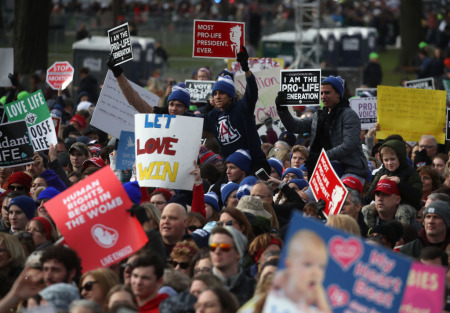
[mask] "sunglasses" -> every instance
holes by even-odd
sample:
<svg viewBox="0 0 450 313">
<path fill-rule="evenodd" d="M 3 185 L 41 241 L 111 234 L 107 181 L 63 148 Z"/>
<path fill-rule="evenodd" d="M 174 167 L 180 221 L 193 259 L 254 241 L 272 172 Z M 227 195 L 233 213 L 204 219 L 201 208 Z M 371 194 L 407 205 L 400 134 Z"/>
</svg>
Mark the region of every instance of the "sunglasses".
<svg viewBox="0 0 450 313">
<path fill-rule="evenodd" d="M 187 269 L 189 267 L 190 263 L 188 262 L 179 262 L 172 260 L 169 261 L 169 263 L 174 267 L 172 268 L 176 268 L 179 265 L 181 269 Z"/>
<path fill-rule="evenodd" d="M 210 251 L 215 252 L 217 247 L 219 247 L 221 251 L 227 252 L 231 250 L 233 248 L 231 244 L 227 243 L 211 243 L 209 247 L 210 247 Z"/>
<path fill-rule="evenodd" d="M 24 191 L 25 189 L 25 187 L 23 186 L 16 186 L 10 185 L 8 188 L 8 190 L 15 191 Z"/>
<path fill-rule="evenodd" d="M 225 222 L 219 221 L 215 224 L 218 226 L 219 226 L 223 227 L 224 225 L 229 226 L 233 226 L 234 222 L 233 220 L 229 220 Z"/>
<path fill-rule="evenodd" d="M 194 231 L 200 228 L 202 228 L 195 225 L 191 225 L 187 227 L 189 231 L 193 232 Z"/>
<path fill-rule="evenodd" d="M 90 281 L 86 283 L 80 288 L 80 293 L 84 288 L 87 291 L 91 291 L 93 287 L 94 284 L 98 282 L 95 281 Z"/>
</svg>

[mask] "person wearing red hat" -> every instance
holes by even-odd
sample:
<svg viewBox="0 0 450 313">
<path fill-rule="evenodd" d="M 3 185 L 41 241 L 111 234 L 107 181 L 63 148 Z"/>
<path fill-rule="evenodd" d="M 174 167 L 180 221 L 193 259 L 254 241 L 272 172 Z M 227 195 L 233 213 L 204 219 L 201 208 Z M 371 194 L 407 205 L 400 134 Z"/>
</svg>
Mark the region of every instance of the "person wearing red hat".
<svg viewBox="0 0 450 313">
<path fill-rule="evenodd" d="M 93 158 L 86 160 L 83 163 L 83 168 L 86 169 L 92 167 L 96 167 L 101 168 L 105 166 L 104 160 L 98 157 L 93 157 Z"/>
<path fill-rule="evenodd" d="M 26 173 L 24 172 L 15 172 L 8 178 L 7 185 L 7 189 L 13 191 L 19 191 L 28 194 L 30 191 L 32 181 L 32 177 Z"/>
<path fill-rule="evenodd" d="M 32 238 L 36 248 L 35 251 L 41 250 L 53 244 L 54 240 L 54 235 L 55 231 L 50 221 L 44 217 L 39 216 L 31 219 L 27 225 L 25 230 L 32 234 Z"/>
<path fill-rule="evenodd" d="M 86 128 L 86 121 L 84 117 L 81 115 L 77 114 L 73 116 L 69 122 L 69 125 L 72 125 L 81 135 L 84 131 L 85 126 Z"/>
</svg>

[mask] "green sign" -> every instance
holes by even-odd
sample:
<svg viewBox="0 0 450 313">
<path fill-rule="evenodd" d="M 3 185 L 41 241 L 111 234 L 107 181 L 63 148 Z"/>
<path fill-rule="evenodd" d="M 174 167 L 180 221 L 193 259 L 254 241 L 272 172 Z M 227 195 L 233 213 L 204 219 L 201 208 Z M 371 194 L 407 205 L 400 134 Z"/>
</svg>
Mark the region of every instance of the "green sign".
<svg viewBox="0 0 450 313">
<path fill-rule="evenodd" d="M 25 120 L 28 126 L 35 125 L 42 122 L 50 117 L 50 113 L 42 91 L 39 90 L 26 97 L 11 103 L 5 105 L 6 113 L 9 121 Z"/>
</svg>

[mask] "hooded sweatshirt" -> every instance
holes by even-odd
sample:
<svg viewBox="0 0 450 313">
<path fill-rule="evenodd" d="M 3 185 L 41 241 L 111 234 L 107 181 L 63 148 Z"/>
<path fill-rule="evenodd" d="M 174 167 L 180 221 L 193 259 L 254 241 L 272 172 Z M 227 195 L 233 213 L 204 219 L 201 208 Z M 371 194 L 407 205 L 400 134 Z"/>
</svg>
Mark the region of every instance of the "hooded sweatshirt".
<svg viewBox="0 0 450 313">
<path fill-rule="evenodd" d="M 404 142 L 397 140 L 389 140 L 381 146 L 380 151 L 383 147 L 387 146 L 391 147 L 395 152 L 399 160 L 399 166 L 395 171 L 391 172 L 383 166 L 377 173 L 366 196 L 367 203 L 370 203 L 374 198 L 373 192 L 376 188 L 378 182 L 383 175 L 394 176 L 399 177 L 400 181 L 397 185 L 399 189 L 401 198 L 401 203 L 409 204 L 417 210 L 420 210 L 421 206 L 420 202 L 422 198 L 423 188 L 421 178 L 418 172 L 408 164 L 406 156 L 406 148 Z"/>
</svg>

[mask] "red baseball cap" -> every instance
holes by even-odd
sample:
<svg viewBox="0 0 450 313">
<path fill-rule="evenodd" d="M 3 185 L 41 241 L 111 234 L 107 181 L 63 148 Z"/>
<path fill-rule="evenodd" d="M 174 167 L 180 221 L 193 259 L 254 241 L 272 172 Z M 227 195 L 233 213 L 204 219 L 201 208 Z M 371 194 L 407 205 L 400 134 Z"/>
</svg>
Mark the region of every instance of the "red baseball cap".
<svg viewBox="0 0 450 313">
<path fill-rule="evenodd" d="M 84 128 L 86 126 L 86 122 L 85 118 L 81 115 L 77 114 L 75 115 L 71 118 L 69 122 L 74 122 L 78 124 L 81 128 Z"/>
<path fill-rule="evenodd" d="M 91 163 L 95 165 L 96 166 L 101 168 L 105 166 L 104 160 L 98 157 L 93 157 L 93 158 L 86 160 L 83 163 L 83 168 L 87 168 L 87 166 Z"/>
<path fill-rule="evenodd" d="M 352 176 L 347 176 L 349 177 L 345 177 L 342 181 L 342 183 L 348 187 L 357 190 L 361 195 L 363 192 L 363 186 L 361 182 L 356 178 Z"/>
<path fill-rule="evenodd" d="M 381 179 L 377 184 L 377 186 L 374 192 L 379 191 L 384 193 L 388 195 L 395 194 L 399 196 L 400 196 L 400 193 L 396 182 L 389 179 Z"/>
</svg>

